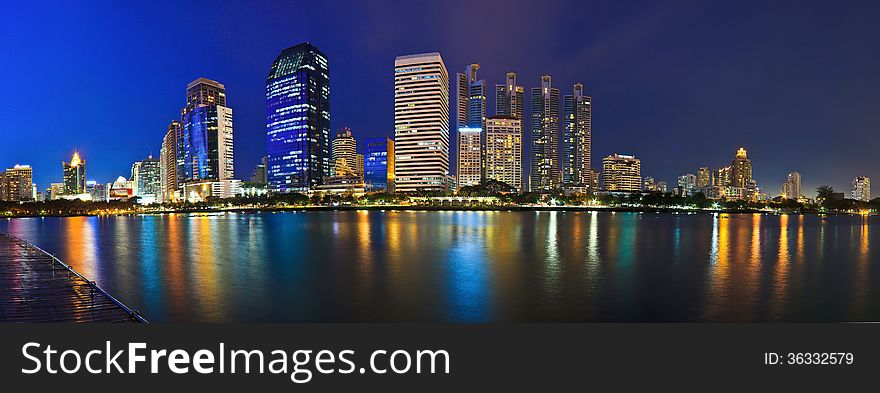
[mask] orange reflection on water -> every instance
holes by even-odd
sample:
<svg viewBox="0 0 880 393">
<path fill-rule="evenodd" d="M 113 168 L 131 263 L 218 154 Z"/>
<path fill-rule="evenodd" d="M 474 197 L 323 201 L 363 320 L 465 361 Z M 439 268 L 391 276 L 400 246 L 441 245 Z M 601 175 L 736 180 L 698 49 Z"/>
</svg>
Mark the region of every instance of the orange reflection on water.
<svg viewBox="0 0 880 393">
<path fill-rule="evenodd" d="M 864 315 L 865 308 L 868 304 L 867 298 L 870 287 L 869 282 L 869 267 L 870 263 L 869 252 L 869 216 L 862 216 L 858 241 L 859 242 L 854 281 L 854 298 L 852 302 L 854 315 Z"/>
<path fill-rule="evenodd" d="M 97 263 L 97 235 L 94 230 L 93 226 L 98 218 L 94 217 L 75 216 L 63 219 L 64 227 L 66 234 L 67 260 L 63 260 L 88 279 L 101 283 L 104 278 L 99 273 L 96 269 Z"/>
<path fill-rule="evenodd" d="M 183 261 L 183 236 L 180 232 L 180 218 L 175 214 L 171 214 L 167 219 L 167 229 L 168 265 L 166 281 L 169 283 L 168 287 L 171 293 L 170 299 L 177 299 L 179 300 L 169 302 L 172 311 L 177 317 L 182 319 L 186 311 L 186 306 L 180 299 L 186 299 L 185 292 L 186 280 Z"/>
<path fill-rule="evenodd" d="M 214 252 L 216 247 L 213 236 L 214 226 L 212 217 L 208 216 L 195 217 L 191 224 L 193 228 L 193 233 L 191 246 L 194 277 L 196 288 L 194 295 L 201 308 L 205 311 L 206 317 L 212 320 L 222 320 L 223 309 L 217 284 L 217 261 Z"/>
<path fill-rule="evenodd" d="M 771 305 L 771 318 L 780 318 L 782 312 L 788 307 L 788 296 L 791 264 L 791 257 L 789 247 L 789 215 L 785 214 L 780 216 L 780 226 L 777 258 L 774 272 L 773 293 Z"/>
</svg>

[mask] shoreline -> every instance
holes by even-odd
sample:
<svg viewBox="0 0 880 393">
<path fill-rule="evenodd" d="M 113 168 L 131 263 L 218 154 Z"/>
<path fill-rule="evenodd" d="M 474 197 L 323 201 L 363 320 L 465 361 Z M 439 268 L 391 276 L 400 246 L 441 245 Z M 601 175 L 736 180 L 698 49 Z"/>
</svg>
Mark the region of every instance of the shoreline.
<svg viewBox="0 0 880 393">
<path fill-rule="evenodd" d="M 88 213 L 68 214 L 22 215 L 6 216 L 7 219 L 22 218 L 33 218 L 92 217 L 107 217 L 141 215 L 185 214 L 204 213 L 247 213 L 313 211 L 417 211 L 436 212 L 461 211 L 465 212 L 478 211 L 494 211 L 503 212 L 521 211 L 604 212 L 647 213 L 684 213 L 689 214 L 710 213 L 733 214 L 810 215 L 840 215 L 869 216 L 875 214 L 867 214 L 852 212 L 827 212 L 805 211 L 799 212 L 777 211 L 770 211 L 758 209 L 705 209 L 650 207 L 612 207 L 590 206 L 486 206 L 482 207 L 398 205 L 356 206 L 345 205 L 343 206 L 306 206 L 260 207 L 216 208 L 198 208 L 167 210 L 128 212 L 113 214 L 92 214 Z"/>
</svg>

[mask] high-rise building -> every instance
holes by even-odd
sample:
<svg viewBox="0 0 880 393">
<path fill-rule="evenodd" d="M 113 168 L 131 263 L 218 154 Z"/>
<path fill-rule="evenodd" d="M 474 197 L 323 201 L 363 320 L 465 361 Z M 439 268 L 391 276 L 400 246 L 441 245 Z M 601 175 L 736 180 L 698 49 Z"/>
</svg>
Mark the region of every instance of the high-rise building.
<svg viewBox="0 0 880 393">
<path fill-rule="evenodd" d="M 783 183 L 781 189 L 781 194 L 783 198 L 795 200 L 801 198 L 801 175 L 797 172 L 792 172 L 788 174 L 787 179 Z"/>
<path fill-rule="evenodd" d="M 64 192 L 64 183 L 51 183 L 49 188 L 47 188 L 46 192 L 46 196 L 48 200 L 55 200 L 60 199 Z"/>
<path fill-rule="evenodd" d="M 484 169 L 483 161 L 485 160 L 485 145 L 486 96 L 485 92 L 486 86 L 485 80 L 477 80 L 476 74 L 480 64 L 469 64 L 465 74 L 457 73 L 457 92 L 458 110 L 457 114 L 458 148 L 457 164 L 458 176 L 458 187 L 479 185 L 482 181 Z"/>
<path fill-rule="evenodd" d="M 500 84 L 496 85 L 496 115 L 501 116 L 510 116 L 523 121 L 524 111 L 524 86 L 518 86 L 516 81 L 517 75 L 515 72 L 508 72 L 506 75 L 506 84 Z"/>
<path fill-rule="evenodd" d="M 665 194 L 668 191 L 667 182 L 662 180 L 656 183 L 656 189 L 657 191 Z"/>
<path fill-rule="evenodd" d="M 160 200 L 162 192 L 162 185 L 160 176 L 161 168 L 160 161 L 153 158 L 151 154 L 147 159 L 135 163 L 132 170 L 132 179 L 135 183 L 136 196 L 140 197 L 143 203 L 152 203 Z"/>
<path fill-rule="evenodd" d="M 267 177 L 267 167 L 268 157 L 264 156 L 261 159 L 259 164 L 257 164 L 250 178 L 250 182 L 264 185 L 268 184 Z"/>
<path fill-rule="evenodd" d="M 396 57 L 395 62 L 395 179 L 396 190 L 402 192 L 425 191 L 446 191 L 448 187 L 449 153 L 449 105 L 448 76 L 446 68 L 440 54 L 435 52 Z"/>
<path fill-rule="evenodd" d="M 730 186 L 737 188 L 746 188 L 752 179 L 752 165 L 750 160 L 748 159 L 746 149 L 741 148 L 737 151 L 735 159 L 731 162 L 731 182 Z"/>
<path fill-rule="evenodd" d="M 564 121 L 562 150 L 562 182 L 566 184 L 586 185 L 590 183 L 591 153 L 591 97 L 583 95 L 583 85 L 578 83 L 573 86 L 573 95 L 566 95 L 563 99 L 563 117 Z"/>
<path fill-rule="evenodd" d="M 534 192 L 552 191 L 560 186 L 560 172 L 558 146 L 559 122 L 559 89 L 551 87 L 551 76 L 543 75 L 541 81 L 541 87 L 532 89 L 532 127 L 531 134 L 532 138 L 530 190 Z"/>
<path fill-rule="evenodd" d="M 62 162 L 63 176 L 63 194 L 70 195 L 85 193 L 86 185 L 86 161 L 81 159 L 77 151 L 74 154 L 70 162 Z"/>
<path fill-rule="evenodd" d="M 697 175 L 697 188 L 700 190 L 704 190 L 712 186 L 712 176 L 709 167 L 699 167 Z"/>
<path fill-rule="evenodd" d="M 485 179 L 490 180 L 497 180 L 505 183 L 520 191 L 524 190 L 523 173 L 523 143 L 522 120 L 511 116 L 494 116 L 488 118 L 486 122 L 486 130 Z"/>
<path fill-rule="evenodd" d="M 268 175 L 269 189 L 274 192 L 285 192 L 304 191 L 322 184 L 324 177 L 330 176 L 331 167 L 330 138 L 330 84 L 328 57 L 316 47 L 307 42 L 282 50 L 273 63 L 267 79 L 267 125 Z"/>
<path fill-rule="evenodd" d="M 33 189 L 33 172 L 31 167 L 27 165 L 17 165 L 0 173 L 0 201 L 12 201 L 16 202 L 31 201 L 35 200 Z"/>
<path fill-rule="evenodd" d="M 650 192 L 656 192 L 657 190 L 657 185 L 655 184 L 655 180 L 653 177 L 649 176 L 645 176 L 643 182 L 643 188 L 642 186 L 643 191 Z"/>
<path fill-rule="evenodd" d="M 871 200 L 870 179 L 867 177 L 861 176 L 853 179 L 852 184 L 852 199 L 866 202 Z"/>
<path fill-rule="evenodd" d="M 199 78 L 187 84 L 186 105 L 182 111 L 182 128 L 181 137 L 178 142 L 182 155 L 182 163 L 178 176 L 182 176 L 182 182 L 209 180 L 226 180 L 234 178 L 233 129 L 233 116 L 232 109 L 228 107 L 225 86 L 219 82 L 204 78 Z"/>
<path fill-rule="evenodd" d="M 697 186 L 698 180 L 697 176 L 691 173 L 687 173 L 678 177 L 677 185 L 680 191 L 680 196 L 691 196 L 696 194 L 698 188 Z"/>
<path fill-rule="evenodd" d="M 394 192 L 394 169 L 395 165 L 394 158 L 395 154 L 394 141 L 389 138 L 381 137 L 383 138 L 370 138 L 365 141 L 364 154 L 364 177 L 365 187 L 367 191 L 376 192 L 381 191 Z"/>
<path fill-rule="evenodd" d="M 180 188 L 178 173 L 178 167 L 183 165 L 183 161 L 177 159 L 178 147 L 177 143 L 182 134 L 180 123 L 175 120 L 170 123 L 162 143 L 160 151 L 160 172 L 161 194 L 161 201 L 174 201 L 176 191 Z"/>
<path fill-rule="evenodd" d="M 349 127 L 343 127 L 338 130 L 332 142 L 332 157 L 331 176 L 336 177 L 349 177 L 360 176 L 363 174 L 358 172 L 357 149 L 357 143 Z"/>
<path fill-rule="evenodd" d="M 633 156 L 627 155 L 614 154 L 603 159 L 602 184 L 603 189 L 607 191 L 617 191 L 636 192 L 641 190 L 642 183 L 640 160 Z"/>
</svg>

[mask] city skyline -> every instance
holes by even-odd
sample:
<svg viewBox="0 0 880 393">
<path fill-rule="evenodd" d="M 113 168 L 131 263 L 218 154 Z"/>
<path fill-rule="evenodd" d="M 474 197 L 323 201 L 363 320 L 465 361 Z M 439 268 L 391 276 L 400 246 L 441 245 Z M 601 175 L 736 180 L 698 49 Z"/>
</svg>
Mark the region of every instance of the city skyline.
<svg viewBox="0 0 880 393">
<path fill-rule="evenodd" d="M 767 19 L 753 16 L 744 19 L 757 23 L 757 30 L 778 40 L 753 47 L 733 48 L 742 52 L 759 51 L 770 65 L 778 67 L 799 65 L 793 79 L 763 85 L 766 90 L 744 91 L 780 73 L 749 68 L 732 70 L 718 65 L 719 60 L 743 60 L 713 48 L 743 26 L 711 31 L 719 40 L 707 48 L 697 45 L 684 53 L 703 66 L 686 68 L 697 76 L 679 71 L 661 75 L 635 61 L 640 57 L 656 58 L 641 48 L 653 40 L 640 33 L 625 55 L 616 55 L 615 66 L 646 74 L 633 80 L 633 74 L 612 72 L 610 64 L 597 72 L 597 63 L 610 62 L 601 56 L 572 59 L 557 55 L 544 58 L 549 49 L 541 49 L 525 58 L 510 46 L 478 34 L 466 49 L 433 35 L 399 38 L 400 30 L 383 33 L 392 38 L 380 45 L 360 38 L 333 36 L 316 21 L 287 34 L 276 27 L 276 33 L 250 40 L 256 48 L 245 48 L 231 36 L 229 49 L 207 48 L 221 58 L 210 62 L 189 58 L 154 60 L 134 69 L 146 92 L 143 98 L 129 98 L 141 106 L 125 123 L 116 122 L 102 99 L 91 100 L 119 77 L 107 67 L 118 63 L 123 70 L 130 60 L 102 55 L 91 61 L 68 56 L 71 66 L 61 72 L 72 81 L 52 87 L 65 90 L 90 81 L 72 107 L 38 115 L 21 109 L 20 102 L 13 102 L 1 113 L 13 129 L 11 144 L 1 148 L 5 161 L 0 166 L 31 165 L 39 190 L 61 180 L 56 169 L 60 160 L 69 158 L 75 149 L 89 159 L 89 180 L 107 182 L 127 173 L 132 163 L 149 155 L 159 156 L 159 143 L 170 121 L 177 118 L 181 85 L 202 76 L 224 83 L 230 91 L 230 107 L 236 108 L 236 178 L 246 178 L 265 151 L 264 104 L 265 84 L 245 82 L 265 78 L 265 69 L 280 49 L 309 40 L 336 59 L 333 74 L 333 114 L 331 130 L 347 124 L 362 138 L 390 136 L 393 128 L 392 88 L 387 70 L 395 55 L 440 51 L 449 70 L 460 70 L 472 62 L 481 63 L 481 77 L 490 85 L 503 83 L 507 71 L 517 71 L 517 84 L 530 91 L 541 72 L 553 76 L 553 85 L 566 93 L 574 83 L 581 82 L 600 108 L 595 117 L 594 160 L 622 150 L 640 157 L 647 173 L 661 180 L 674 180 L 678 175 L 726 160 L 731 149 L 745 145 L 755 162 L 755 177 L 763 188 L 772 193 L 791 171 L 802 173 L 804 194 L 812 194 L 816 186 L 827 183 L 844 192 L 854 176 L 877 177 L 877 163 L 855 157 L 871 157 L 862 150 L 873 144 L 866 109 L 875 104 L 876 95 L 866 93 L 841 75 L 850 73 L 868 87 L 875 76 L 861 72 L 878 62 L 872 55 L 851 59 L 876 45 L 863 41 L 867 27 L 860 21 L 830 19 L 841 29 L 809 46 L 810 31 L 803 29 L 804 37 L 794 37 L 772 27 Z M 606 6 L 583 20 L 598 23 L 581 43 L 572 44 L 578 54 L 621 41 L 626 29 L 647 18 L 663 38 L 682 37 L 667 27 L 656 27 L 673 16 L 652 6 L 636 15 L 624 16 L 622 11 Z M 852 38 L 835 52 L 837 68 L 820 67 L 830 59 L 819 55 L 812 64 L 797 62 L 806 54 L 819 53 L 823 43 L 838 42 L 843 37 Z M 823 105 L 819 120 L 816 98 L 793 99 L 808 80 L 815 82 L 809 89 L 831 90 L 838 103 Z M 818 129 L 833 129 L 835 134 L 856 135 L 865 141 L 838 148 L 814 141 L 825 132 Z M 662 87 L 704 77 L 712 75 L 713 89 L 677 89 L 674 96 Z M 161 53 L 173 54 L 180 48 L 160 45 L 163 38 L 140 37 L 129 28 L 121 28 L 120 37 L 136 36 Z M 343 64 L 347 52 L 364 53 L 368 47 L 376 54 L 364 59 L 362 72 Z M 518 3 L 508 11 L 482 5 L 477 13 L 500 12 L 527 16 L 531 7 Z M 106 29 L 104 24 L 70 38 L 75 49 Z M 13 54 L 26 54 L 45 45 L 24 38 L 11 48 Z M 789 23 L 804 23 L 820 10 L 804 4 Z M 341 21 L 351 20 L 358 11 L 374 17 L 380 6 L 336 12 Z M 702 6 L 711 18 L 720 18 L 726 12 L 741 12 L 715 5 Z M 4 79 L 24 65 L 44 57 L 16 56 L 33 60 L 5 65 Z M 674 116 L 656 117 L 658 109 L 646 103 L 660 99 Z M 778 117 L 770 117 L 755 106 L 775 100 Z M 777 55 L 765 55 L 773 46 L 794 43 L 802 44 Z M 27 102 L 30 95 L 16 82 L 9 92 Z M 524 45 L 536 42 L 525 34 L 514 32 L 514 42 Z M 81 23 L 94 18 L 72 9 L 72 20 Z M 281 14 L 301 16 L 315 10 L 290 8 Z M 727 77 L 749 70 L 751 76 L 733 83 Z M 144 72 L 157 68 L 167 74 L 159 79 Z M 58 76 L 50 75 L 31 83 L 52 83 Z M 63 23 L 47 32 L 49 37 L 70 25 Z M 97 41 L 111 53 L 116 42 Z M 257 10 L 243 16 L 253 26 L 254 13 L 265 15 Z M 157 21 L 164 21 L 157 11 L 144 11 Z M 705 100 L 707 104 L 684 106 L 681 102 Z M 375 98 L 363 100 L 364 89 L 375 92 Z M 567 30 L 554 21 L 555 35 Z M 774 16 L 783 10 L 772 7 L 764 10 Z M 494 106 L 494 94 L 487 94 L 487 106 Z M 95 124 L 99 112 L 110 119 Z M 597 19 L 603 14 L 621 25 Z M 797 159 L 803 155 L 817 157 L 807 162 Z M 99 65 L 93 72 L 83 72 L 88 65 Z M 222 19 L 229 15 L 211 14 L 207 18 Z M 659 68 L 670 72 L 668 61 Z M 655 131 L 673 138 L 657 138 Z M 123 11 L 101 10 L 100 15 Z M 51 12 L 45 21 L 57 21 Z M 605 35 L 598 27 L 610 27 Z M 849 10 L 846 15 L 864 14 Z M 723 92 L 732 98 L 719 99 Z M 361 97 L 356 105 L 351 97 Z M 502 46 L 490 51 L 491 44 Z"/>
</svg>

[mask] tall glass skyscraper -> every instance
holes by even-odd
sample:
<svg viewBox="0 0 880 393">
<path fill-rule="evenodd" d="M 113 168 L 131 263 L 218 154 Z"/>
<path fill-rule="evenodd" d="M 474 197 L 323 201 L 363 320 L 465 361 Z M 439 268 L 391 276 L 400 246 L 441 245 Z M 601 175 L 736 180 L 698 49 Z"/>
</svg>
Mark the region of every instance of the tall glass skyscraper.
<svg viewBox="0 0 880 393">
<path fill-rule="evenodd" d="M 307 42 L 283 50 L 274 61 L 268 75 L 266 88 L 267 110 L 266 114 L 268 163 L 267 169 L 269 189 L 274 192 L 291 192 L 304 191 L 322 184 L 324 176 L 330 176 L 330 92 L 328 58 L 319 49 Z"/>
<path fill-rule="evenodd" d="M 523 120 L 524 106 L 524 86 L 517 86 L 517 74 L 514 72 L 508 72 L 506 75 L 506 84 L 500 84 L 496 85 L 496 115 L 501 116 L 510 116 L 516 119 Z"/>
<path fill-rule="evenodd" d="M 530 190 L 534 192 L 552 191 L 560 186 L 560 172 L 558 148 L 559 120 L 559 89 L 551 87 L 551 76 L 546 75 L 542 76 L 541 88 L 532 88 L 532 128 L 531 132 L 532 140 Z"/>
<path fill-rule="evenodd" d="M 591 97 L 583 95 L 583 85 L 578 83 L 573 86 L 573 94 L 564 96 L 563 101 L 563 116 L 564 122 L 562 151 L 562 180 L 564 184 L 590 185 L 591 155 Z"/>
<path fill-rule="evenodd" d="M 225 86 L 218 82 L 205 78 L 199 78 L 187 85 L 187 95 L 186 106 L 182 111 L 182 127 L 181 138 L 178 142 L 179 160 L 178 176 L 182 182 L 208 180 L 225 180 L 234 178 L 233 134 L 232 109 L 227 106 Z"/>
<path fill-rule="evenodd" d="M 86 188 L 86 161 L 81 159 L 77 151 L 74 154 L 70 162 L 62 162 L 63 174 L 63 194 L 71 195 L 84 193 Z"/>
<path fill-rule="evenodd" d="M 458 111 L 457 116 L 458 146 L 458 158 L 457 162 L 458 176 L 458 186 L 474 186 L 480 184 L 484 175 L 485 133 L 486 107 L 486 84 L 484 80 L 477 80 L 476 74 L 480 64 L 469 64 L 465 74 L 457 74 L 458 83 L 457 88 Z"/>
<path fill-rule="evenodd" d="M 370 138 L 365 141 L 364 154 L 364 180 L 367 191 L 394 191 L 394 172 L 395 168 L 394 153 L 394 142 L 390 138 L 383 137 L 379 138 Z"/>
</svg>

